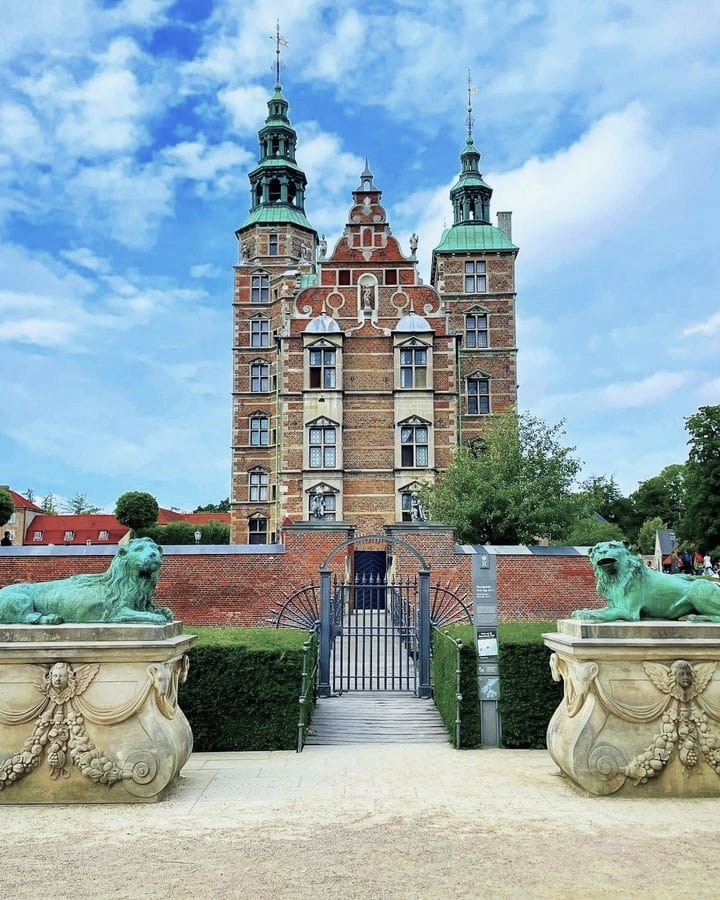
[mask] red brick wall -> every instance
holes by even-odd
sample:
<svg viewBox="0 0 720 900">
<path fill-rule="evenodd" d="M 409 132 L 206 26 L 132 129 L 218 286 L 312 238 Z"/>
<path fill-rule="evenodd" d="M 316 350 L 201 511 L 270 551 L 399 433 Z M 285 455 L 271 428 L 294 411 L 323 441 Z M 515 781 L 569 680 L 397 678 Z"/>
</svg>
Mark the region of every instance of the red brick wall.
<svg viewBox="0 0 720 900">
<path fill-rule="evenodd" d="M 346 530 L 317 528 L 289 528 L 285 534 L 285 546 L 276 552 L 243 552 L 211 554 L 201 548 L 188 554 L 165 552 L 154 601 L 160 606 L 169 606 L 176 617 L 191 625 L 264 625 L 275 604 L 296 589 L 313 581 L 318 585 L 320 567 L 331 551 L 352 535 Z M 578 608 L 603 605 L 597 596 L 590 561 L 584 556 L 553 556 L 503 555 L 497 557 L 499 619 L 562 619 Z M 452 533 L 432 528 L 412 530 L 406 528 L 395 535 L 418 550 L 430 567 L 430 583 L 457 588 L 472 596 L 472 554 L 455 552 Z M 91 555 L 83 548 L 82 554 L 68 555 L 38 555 L 22 556 L 19 548 L 0 554 L 0 586 L 20 581 L 46 581 L 86 572 L 104 572 L 110 564 L 111 555 Z M 397 543 L 388 547 L 395 557 L 398 574 L 408 575 L 417 573 L 417 558 Z M 349 551 L 345 548 L 333 556 L 330 570 L 341 575 Z"/>
</svg>

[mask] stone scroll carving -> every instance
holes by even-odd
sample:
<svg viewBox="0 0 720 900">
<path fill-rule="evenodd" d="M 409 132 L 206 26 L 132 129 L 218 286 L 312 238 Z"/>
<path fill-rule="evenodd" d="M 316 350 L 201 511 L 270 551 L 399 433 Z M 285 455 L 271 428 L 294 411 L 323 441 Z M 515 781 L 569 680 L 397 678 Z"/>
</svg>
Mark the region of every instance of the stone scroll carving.
<svg viewBox="0 0 720 900">
<path fill-rule="evenodd" d="M 622 669 L 552 653 L 550 659 L 551 674 L 555 680 L 564 682 L 564 697 L 548 728 L 548 748 L 558 764 L 582 786 L 595 793 L 611 793 L 619 789 L 628 778 L 634 785 L 645 785 L 662 774 L 672 762 L 685 780 L 697 776 L 706 783 L 720 774 L 720 690 L 709 690 L 718 662 L 692 662 L 679 658 L 669 664 L 647 661 Z"/>
<path fill-rule="evenodd" d="M 138 713 L 152 695 L 161 714 L 169 720 L 176 715 L 178 685 L 186 680 L 189 664 L 187 654 L 175 659 L 148 666 L 146 682 L 128 699 L 112 707 L 97 707 L 83 696 L 101 668 L 98 664 L 73 665 L 61 659 L 49 666 L 29 665 L 24 667 L 29 682 L 33 684 L 41 696 L 37 703 L 22 710 L 13 710 L 0 706 L 0 725 L 19 726 L 34 721 L 34 727 L 19 750 L 0 763 L 0 791 L 7 789 L 37 768 L 45 756 L 52 780 L 70 777 L 70 767 L 75 766 L 84 777 L 95 783 L 110 786 L 126 778 L 138 784 L 146 784 L 155 777 L 158 765 L 154 753 L 147 749 L 139 749 L 128 755 L 123 764 L 97 747 L 87 734 L 85 722 L 102 726 L 119 725 Z"/>
</svg>

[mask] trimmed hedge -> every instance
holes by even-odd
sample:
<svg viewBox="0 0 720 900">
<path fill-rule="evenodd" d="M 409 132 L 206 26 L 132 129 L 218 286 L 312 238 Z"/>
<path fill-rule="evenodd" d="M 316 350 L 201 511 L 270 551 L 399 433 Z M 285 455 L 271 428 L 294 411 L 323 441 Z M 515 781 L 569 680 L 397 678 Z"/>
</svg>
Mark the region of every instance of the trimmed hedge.
<svg viewBox="0 0 720 900">
<path fill-rule="evenodd" d="M 190 671 L 187 683 L 180 686 L 179 702 L 192 727 L 195 750 L 201 752 L 292 749 L 297 747 L 299 707 L 303 661 L 303 645 L 308 638 L 307 632 L 295 629 L 249 628 L 189 628 L 185 631 L 197 635 L 197 641 L 190 651 Z M 314 663 L 316 646 L 314 641 L 307 667 L 311 670 Z M 307 716 L 311 713 L 315 697 L 309 691 Z"/>
<path fill-rule="evenodd" d="M 551 651 L 543 644 L 542 634 L 556 631 L 556 623 L 552 621 L 539 622 L 501 622 L 498 631 L 500 684 L 499 710 L 502 726 L 502 746 L 509 748 L 542 749 L 546 747 L 546 733 L 548 724 L 563 695 L 562 683 L 553 682 L 548 663 Z"/>
<path fill-rule="evenodd" d="M 444 627 L 440 630 L 455 640 L 461 640 L 463 645 L 460 651 L 460 690 L 462 697 L 460 704 L 460 746 L 462 750 L 481 746 L 481 723 L 477 671 L 477 650 L 474 625 L 468 624 L 459 624 Z M 455 722 L 456 718 L 457 654 L 455 645 L 433 632 L 433 649 L 432 672 L 434 702 L 448 731 L 452 744 L 456 743 Z"/>
</svg>

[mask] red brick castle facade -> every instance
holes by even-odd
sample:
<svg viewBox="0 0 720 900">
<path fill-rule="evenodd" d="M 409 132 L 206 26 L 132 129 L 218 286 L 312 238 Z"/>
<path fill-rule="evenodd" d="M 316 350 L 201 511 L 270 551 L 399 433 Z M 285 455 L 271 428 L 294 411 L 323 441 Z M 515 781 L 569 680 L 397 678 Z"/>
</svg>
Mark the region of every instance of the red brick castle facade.
<svg viewBox="0 0 720 900">
<path fill-rule="evenodd" d="M 307 220 L 304 207 L 306 179 L 295 159 L 296 135 L 288 117 L 288 104 L 278 83 L 268 103 L 268 117 L 259 134 L 260 160 L 250 175 L 251 210 L 237 233 L 241 258 L 235 270 L 233 362 L 232 543 L 276 543 L 283 522 L 311 520 L 345 522 L 363 533 L 380 532 L 385 525 L 412 520 L 413 493 L 445 469 L 456 446 L 480 436 L 486 416 L 517 403 L 514 266 L 518 248 L 510 241 L 510 213 L 499 213 L 499 228 L 490 223 L 491 188 L 483 181 L 469 123 L 460 176 L 452 190 L 453 222 L 433 252 L 430 285 L 423 284 L 418 274 L 415 235 L 407 253 L 391 232 L 379 190 L 367 165 L 354 192 L 345 231 L 331 252 Z"/>
</svg>

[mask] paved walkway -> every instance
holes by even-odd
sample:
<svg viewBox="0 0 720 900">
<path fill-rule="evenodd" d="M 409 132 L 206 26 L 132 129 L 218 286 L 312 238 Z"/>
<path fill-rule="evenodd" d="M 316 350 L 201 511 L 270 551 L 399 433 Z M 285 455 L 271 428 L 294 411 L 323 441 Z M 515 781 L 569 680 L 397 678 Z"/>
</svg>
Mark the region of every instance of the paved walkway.
<svg viewBox="0 0 720 900">
<path fill-rule="evenodd" d="M 716 897 L 720 890 L 718 839 L 720 803 L 715 799 L 678 801 L 631 799 L 588 797 L 563 779 L 545 751 L 453 750 L 448 744 L 308 747 L 302 755 L 289 752 L 194 754 L 166 800 L 159 804 L 80 807 L 1 807 L 2 896 L 10 898 L 268 898 L 435 898 Z"/>
</svg>

